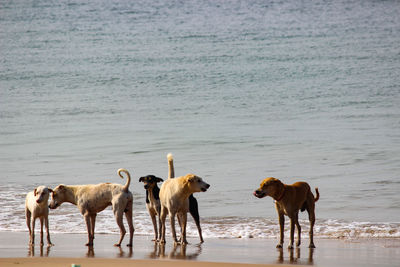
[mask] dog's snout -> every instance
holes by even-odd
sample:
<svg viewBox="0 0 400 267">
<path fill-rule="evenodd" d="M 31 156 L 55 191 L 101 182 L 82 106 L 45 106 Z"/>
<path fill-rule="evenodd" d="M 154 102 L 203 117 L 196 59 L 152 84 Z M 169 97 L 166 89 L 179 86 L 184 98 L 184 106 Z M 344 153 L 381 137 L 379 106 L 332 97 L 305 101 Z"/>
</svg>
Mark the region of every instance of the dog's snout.
<svg viewBox="0 0 400 267">
<path fill-rule="evenodd" d="M 58 203 L 51 202 L 48 207 L 51 209 L 55 209 L 59 206 Z"/>
<path fill-rule="evenodd" d="M 202 192 L 206 192 L 207 190 L 208 188 L 209 190 L 210 185 L 206 183 L 205 182 L 202 186 L 201 190 Z"/>
<path fill-rule="evenodd" d="M 144 186 L 144 189 L 148 189 L 149 187 L 148 183 L 147 185 L 146 183 Z"/>
<path fill-rule="evenodd" d="M 254 196 L 258 198 L 262 198 L 266 196 L 266 195 L 263 191 L 259 190 L 255 190 L 253 193 Z"/>
<path fill-rule="evenodd" d="M 260 190 L 255 190 L 253 194 L 256 196 L 264 195 L 262 194 L 264 193 Z"/>
</svg>

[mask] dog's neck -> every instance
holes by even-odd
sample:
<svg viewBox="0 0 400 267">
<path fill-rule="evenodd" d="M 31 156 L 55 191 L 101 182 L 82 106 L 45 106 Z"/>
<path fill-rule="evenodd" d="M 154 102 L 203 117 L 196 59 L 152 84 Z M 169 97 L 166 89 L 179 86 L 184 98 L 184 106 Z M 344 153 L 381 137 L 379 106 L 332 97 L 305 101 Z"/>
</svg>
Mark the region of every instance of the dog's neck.
<svg viewBox="0 0 400 267">
<path fill-rule="evenodd" d="M 180 197 L 183 199 L 188 199 L 190 195 L 197 192 L 195 192 L 191 191 L 189 186 L 187 182 L 182 189 L 178 192 L 177 193 L 182 196 Z"/>
<path fill-rule="evenodd" d="M 66 200 L 65 198 L 63 202 L 67 202 L 72 204 L 77 205 L 78 200 L 77 195 L 78 197 L 77 191 L 79 190 L 80 186 L 65 186 L 65 188 L 67 189 Z"/>
<path fill-rule="evenodd" d="M 146 203 L 150 203 L 154 200 L 159 200 L 159 192 L 160 190 L 156 184 L 153 188 L 149 189 L 146 190 Z"/>
<path fill-rule="evenodd" d="M 285 195 L 285 190 L 286 192 L 285 187 L 285 185 L 283 185 L 282 190 L 279 195 L 274 199 L 277 201 L 278 201 L 282 200 Z"/>
</svg>

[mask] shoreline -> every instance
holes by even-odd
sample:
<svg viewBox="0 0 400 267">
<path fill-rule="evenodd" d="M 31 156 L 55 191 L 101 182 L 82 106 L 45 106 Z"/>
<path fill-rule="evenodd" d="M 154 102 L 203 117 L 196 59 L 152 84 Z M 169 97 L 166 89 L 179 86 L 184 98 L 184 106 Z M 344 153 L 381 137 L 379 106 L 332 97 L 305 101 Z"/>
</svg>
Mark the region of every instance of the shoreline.
<svg viewBox="0 0 400 267">
<path fill-rule="evenodd" d="M 207 265 L 224 266 L 235 264 L 239 266 L 256 265 L 268 266 L 283 265 L 344 266 L 362 265 L 367 266 L 392 266 L 400 261 L 400 239 L 358 239 L 354 240 L 322 239 L 315 238 L 316 249 L 308 249 L 308 239 L 304 239 L 301 247 L 292 250 L 275 248 L 277 240 L 273 239 L 205 239 L 205 243 L 199 245 L 198 238 L 189 238 L 187 246 L 173 246 L 169 237 L 165 246 L 158 245 L 151 241 L 152 236 L 134 236 L 134 245 L 131 249 L 126 246 L 126 238 L 120 248 L 113 246 L 119 235 L 107 234 L 97 234 L 94 247 L 92 249 L 85 246 L 87 234 L 51 234 L 51 240 L 55 245 L 51 247 L 36 245 L 32 249 L 28 244 L 29 237 L 27 232 L 0 232 L 0 266 L 28 266 L 37 264 L 43 266 L 56 266 L 57 261 L 60 265 L 69 266 L 73 263 L 80 264 L 84 262 L 86 266 L 103 262 L 108 266 L 118 260 L 118 265 L 131 264 L 133 260 L 136 264 L 155 264 L 154 266 L 169 266 L 167 262 L 185 263 L 189 261 L 197 266 Z M 40 234 L 36 232 L 36 242 L 38 242 Z"/>
</svg>

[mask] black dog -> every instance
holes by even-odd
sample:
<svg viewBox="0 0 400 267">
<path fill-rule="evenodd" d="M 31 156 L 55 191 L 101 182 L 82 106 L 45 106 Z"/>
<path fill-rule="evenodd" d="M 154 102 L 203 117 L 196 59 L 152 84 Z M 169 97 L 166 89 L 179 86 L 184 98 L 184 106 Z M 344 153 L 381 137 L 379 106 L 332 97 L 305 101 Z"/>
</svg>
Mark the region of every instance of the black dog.
<svg viewBox="0 0 400 267">
<path fill-rule="evenodd" d="M 153 175 L 146 175 L 148 176 L 140 177 L 139 182 L 144 182 L 144 187 L 146 190 L 146 206 L 152 220 L 155 234 L 154 242 L 160 240 L 161 236 L 161 223 L 160 218 L 161 206 L 159 197 L 159 193 L 160 189 L 156 183 L 164 181 L 162 179 Z M 189 198 L 189 211 L 195 221 L 198 231 L 201 243 L 205 242 L 204 241 L 202 235 L 202 231 L 200 225 L 200 218 L 198 208 L 198 203 L 196 199 L 192 194 Z M 157 223 L 156 216 L 158 220 L 158 228 Z"/>
</svg>

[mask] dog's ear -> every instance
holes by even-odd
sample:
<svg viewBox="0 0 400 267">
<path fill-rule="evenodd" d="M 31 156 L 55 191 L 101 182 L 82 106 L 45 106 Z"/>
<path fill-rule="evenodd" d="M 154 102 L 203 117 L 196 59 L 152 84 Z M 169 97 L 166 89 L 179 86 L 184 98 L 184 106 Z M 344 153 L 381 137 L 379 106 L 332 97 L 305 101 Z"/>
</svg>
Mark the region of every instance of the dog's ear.
<svg viewBox="0 0 400 267">
<path fill-rule="evenodd" d="M 35 188 L 34 191 L 34 196 L 38 195 L 37 194 L 37 188 Z"/>
<path fill-rule="evenodd" d="M 156 181 L 157 183 L 165 181 L 161 178 L 157 177 L 156 177 Z"/>
<path fill-rule="evenodd" d="M 48 191 L 51 193 L 55 192 L 50 188 L 48 188 Z"/>
<path fill-rule="evenodd" d="M 139 182 L 144 182 L 145 177 L 140 177 Z"/>
<path fill-rule="evenodd" d="M 62 191 L 65 190 L 65 186 L 62 184 L 57 187 L 58 189 L 58 190 Z"/>
<path fill-rule="evenodd" d="M 185 177 L 187 177 L 187 181 L 191 183 L 196 181 L 196 176 L 193 174 L 189 174 Z"/>
</svg>

